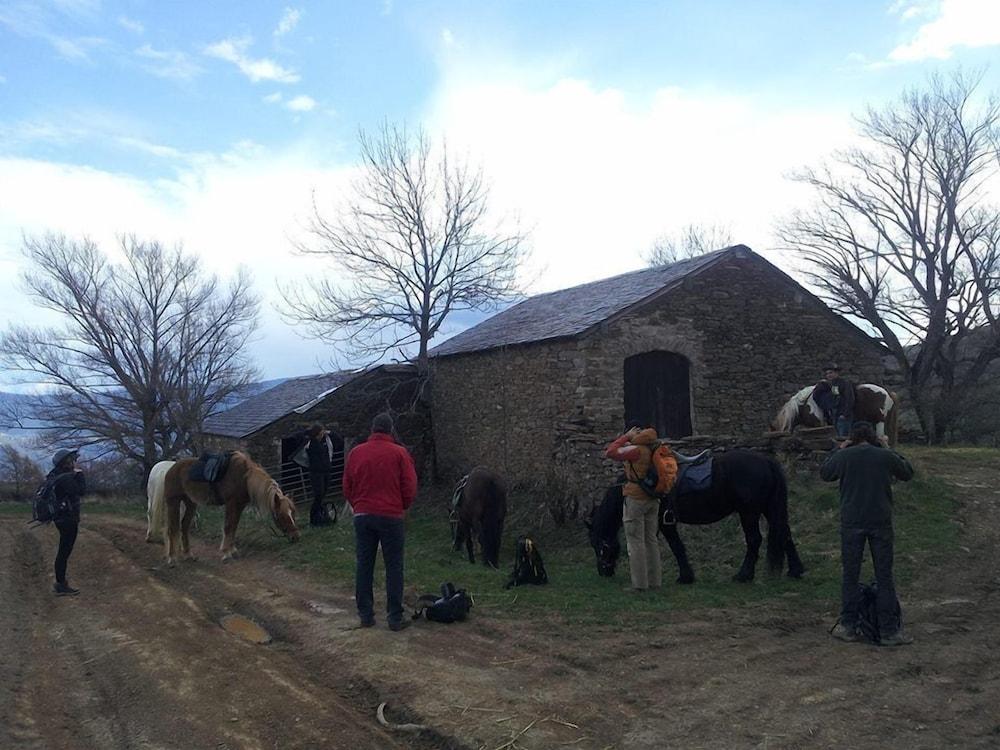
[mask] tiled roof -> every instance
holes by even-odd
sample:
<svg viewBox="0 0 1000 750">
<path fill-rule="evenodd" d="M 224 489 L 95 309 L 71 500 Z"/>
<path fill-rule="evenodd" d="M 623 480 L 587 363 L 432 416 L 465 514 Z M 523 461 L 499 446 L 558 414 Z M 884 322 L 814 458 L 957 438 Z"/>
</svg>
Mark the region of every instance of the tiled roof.
<svg viewBox="0 0 1000 750">
<path fill-rule="evenodd" d="M 530 298 L 453 337 L 430 351 L 431 356 L 443 356 L 487 350 L 504 346 L 575 336 L 640 302 L 674 287 L 684 279 L 729 257 L 743 257 L 753 252 L 744 245 L 737 245 L 668 265 L 645 269 Z"/>
<path fill-rule="evenodd" d="M 272 388 L 250 397 L 228 410 L 214 415 L 206 419 L 203 429 L 204 434 L 241 438 L 256 432 L 300 407 L 309 404 L 362 374 L 358 371 L 340 371 L 331 373 L 289 379 Z"/>
</svg>

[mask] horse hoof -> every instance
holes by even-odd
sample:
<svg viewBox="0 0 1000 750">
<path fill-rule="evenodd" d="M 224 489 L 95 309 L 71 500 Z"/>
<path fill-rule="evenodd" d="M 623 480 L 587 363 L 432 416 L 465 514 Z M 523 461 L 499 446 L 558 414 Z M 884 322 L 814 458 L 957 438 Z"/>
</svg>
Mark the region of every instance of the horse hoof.
<svg viewBox="0 0 1000 750">
<path fill-rule="evenodd" d="M 680 575 L 676 580 L 677 584 L 688 585 L 695 583 L 695 578 L 693 574 L 688 574 L 686 575 Z"/>
<path fill-rule="evenodd" d="M 805 571 L 804 567 L 800 569 L 791 570 L 791 568 L 787 573 L 787 577 L 795 579 L 801 579 L 803 576 Z"/>
<path fill-rule="evenodd" d="M 740 583 L 749 583 L 753 581 L 754 577 L 753 575 L 748 575 L 740 573 L 733 576 L 733 581 Z"/>
<path fill-rule="evenodd" d="M 167 566 L 173 568 L 171 567 L 175 567 L 176 563 L 176 561 L 172 558 L 168 558 L 167 561 Z"/>
</svg>

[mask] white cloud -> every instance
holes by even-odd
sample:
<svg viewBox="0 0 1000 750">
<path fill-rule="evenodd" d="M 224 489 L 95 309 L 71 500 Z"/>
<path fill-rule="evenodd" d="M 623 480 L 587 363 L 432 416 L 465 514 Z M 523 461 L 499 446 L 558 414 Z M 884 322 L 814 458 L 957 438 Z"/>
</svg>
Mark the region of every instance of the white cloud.
<svg viewBox="0 0 1000 750">
<path fill-rule="evenodd" d="M 277 27 L 273 33 L 278 37 L 283 36 L 291 32 L 298 24 L 303 14 L 301 10 L 286 7 Z"/>
<path fill-rule="evenodd" d="M 447 28 L 443 28 L 441 34 L 441 41 L 445 47 L 453 47 L 456 43 L 456 41 L 453 32 Z"/>
<path fill-rule="evenodd" d="M 190 80 L 201 73 L 201 68 L 185 53 L 175 50 L 156 50 L 150 44 L 146 44 L 135 50 L 135 54 L 145 61 L 143 67 L 149 72 L 160 77 L 181 80 Z"/>
<path fill-rule="evenodd" d="M 25 3 L 23 4 L 0 4 L 0 25 L 5 26 L 18 35 L 27 38 L 36 38 L 44 40 L 62 57 L 70 62 L 87 63 L 91 62 L 91 52 L 107 43 L 104 38 L 93 36 L 69 37 L 52 31 L 53 17 L 44 6 Z M 95 9 L 94 2 L 70 2 L 56 4 L 57 8 L 67 14 L 87 16 L 92 15 Z"/>
<path fill-rule="evenodd" d="M 280 301 L 275 282 L 315 276 L 321 269 L 315 260 L 292 255 L 292 240 L 299 237 L 312 203 L 312 191 L 317 188 L 322 206 L 350 183 L 351 169 L 334 165 L 317 167 L 319 149 L 305 145 L 280 154 L 251 143 L 242 143 L 224 154 L 194 159 L 172 179 L 146 179 L 85 167 L 27 159 L 0 158 L 0 319 L 36 319 L 36 312 L 16 287 L 22 233 L 62 232 L 74 237 L 90 236 L 108 251 L 114 248 L 116 235 L 127 232 L 169 243 L 182 242 L 187 251 L 198 254 L 207 270 L 227 279 L 241 263 L 254 274 L 256 290 L 264 297 L 262 329 L 252 352 L 268 376 L 288 376 L 313 372 L 328 353 L 306 343 L 281 321 L 274 308 Z"/>
<path fill-rule="evenodd" d="M 285 105 L 289 110 L 300 112 L 306 112 L 310 111 L 316 107 L 317 103 L 314 99 L 306 95 L 299 95 L 289 100 Z"/>
<path fill-rule="evenodd" d="M 966 47 L 974 48 L 1000 45 L 1000 3 L 996 0 L 941 0 L 932 19 L 919 27 L 911 40 L 898 46 L 889 53 L 888 60 L 895 62 L 910 62 L 928 59 L 948 59 L 957 48 Z M 927 5 L 922 4 L 918 6 L 908 6 L 902 11 L 903 19 L 929 15 Z"/>
<path fill-rule="evenodd" d="M 131 32 L 138 35 L 144 34 L 144 25 L 139 21 L 131 19 L 125 16 L 119 16 L 118 21 L 119 25 Z"/>
<path fill-rule="evenodd" d="M 619 90 L 598 88 L 584 80 L 564 79 L 542 85 L 527 84 L 533 73 L 491 81 L 489 71 L 504 67 L 494 64 L 476 69 L 463 60 L 447 77 L 429 113 L 431 132 L 446 132 L 451 150 L 482 164 L 493 186 L 494 210 L 519 212 L 523 225 L 531 228 L 535 256 L 526 278 L 542 273 L 534 291 L 564 287 L 642 267 L 641 255 L 657 235 L 693 223 L 715 223 L 732 226 L 735 240 L 767 252 L 774 242 L 773 223 L 810 196 L 803 187 L 784 178 L 788 171 L 817 162 L 835 148 L 852 142 L 851 120 L 846 114 L 766 109 L 749 96 L 698 93 L 665 86 L 640 102 Z"/>
<path fill-rule="evenodd" d="M 203 49 L 206 55 L 234 63 L 252 82 L 269 81 L 281 83 L 294 83 L 300 81 L 300 76 L 294 71 L 283 67 L 277 63 L 267 58 L 253 59 L 245 54 L 252 41 L 249 37 L 226 39 L 210 45 Z"/>
<path fill-rule="evenodd" d="M 265 103 L 273 104 L 281 102 L 283 98 L 282 94 L 279 92 L 274 92 L 274 93 L 267 95 L 262 98 Z"/>
</svg>

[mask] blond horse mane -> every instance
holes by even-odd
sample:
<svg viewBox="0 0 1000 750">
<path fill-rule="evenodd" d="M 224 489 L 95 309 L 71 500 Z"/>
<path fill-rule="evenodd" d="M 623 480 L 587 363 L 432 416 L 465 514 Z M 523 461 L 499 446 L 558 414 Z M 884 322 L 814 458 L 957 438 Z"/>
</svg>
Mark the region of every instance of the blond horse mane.
<svg viewBox="0 0 1000 750">
<path fill-rule="evenodd" d="M 231 459 L 241 465 L 244 472 L 248 496 L 257 508 L 258 512 L 266 517 L 272 517 L 275 511 L 274 502 L 275 497 L 281 493 L 277 483 L 268 473 L 245 454 L 241 452 L 236 452 Z"/>
<path fill-rule="evenodd" d="M 807 386 L 796 393 L 781 407 L 775 419 L 775 427 L 782 432 L 790 432 L 794 424 L 800 408 L 811 396 L 814 386 Z"/>
</svg>

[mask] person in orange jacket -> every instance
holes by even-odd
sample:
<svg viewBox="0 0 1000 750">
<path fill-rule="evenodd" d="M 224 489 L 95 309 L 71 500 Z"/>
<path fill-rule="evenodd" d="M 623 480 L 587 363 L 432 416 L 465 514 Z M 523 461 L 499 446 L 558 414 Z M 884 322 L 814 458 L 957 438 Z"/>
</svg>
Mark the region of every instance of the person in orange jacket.
<svg viewBox="0 0 1000 750">
<path fill-rule="evenodd" d="M 627 481 L 623 489 L 624 500 L 623 519 L 630 565 L 632 590 L 639 591 L 659 588 L 662 582 L 660 553 L 657 539 L 660 501 L 643 483 L 653 462 L 653 451 L 659 441 L 655 429 L 634 426 L 608 446 L 605 452 L 606 457 L 624 464 Z M 672 485 L 677 473 L 676 460 L 671 456 L 673 476 L 664 478 Z M 668 460 L 666 468 L 671 468 Z"/>
</svg>

